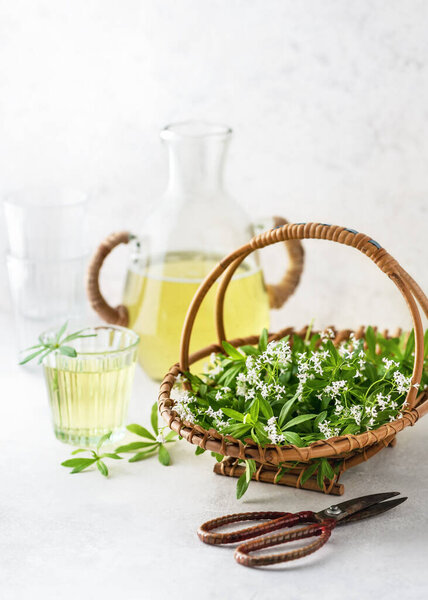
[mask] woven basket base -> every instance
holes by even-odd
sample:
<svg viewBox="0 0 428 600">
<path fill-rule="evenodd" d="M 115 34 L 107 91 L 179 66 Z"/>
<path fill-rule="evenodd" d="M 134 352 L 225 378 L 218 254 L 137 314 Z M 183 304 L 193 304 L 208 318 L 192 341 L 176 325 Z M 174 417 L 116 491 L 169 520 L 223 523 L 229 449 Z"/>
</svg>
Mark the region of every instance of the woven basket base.
<svg viewBox="0 0 428 600">
<path fill-rule="evenodd" d="M 267 464 L 256 463 L 257 469 L 252 478 L 253 480 L 309 490 L 321 493 L 335 495 L 343 495 L 345 489 L 343 484 L 339 483 L 339 479 L 343 471 L 362 462 L 367 460 L 376 454 L 385 447 L 393 447 L 396 443 L 396 438 L 392 437 L 380 444 L 373 446 L 369 449 L 362 452 L 358 456 L 354 456 L 351 464 L 346 465 L 346 460 L 342 463 L 343 467 L 334 480 L 330 482 L 326 481 L 323 489 L 321 490 L 318 485 L 316 476 L 310 477 L 305 483 L 301 483 L 302 468 L 291 468 L 288 472 L 281 474 L 279 467 Z M 239 460 L 231 457 L 225 457 L 222 461 L 215 464 L 213 469 L 214 473 L 226 476 L 239 478 L 245 470 L 243 464 L 239 464 Z M 330 462 L 334 467 L 334 460 Z"/>
</svg>

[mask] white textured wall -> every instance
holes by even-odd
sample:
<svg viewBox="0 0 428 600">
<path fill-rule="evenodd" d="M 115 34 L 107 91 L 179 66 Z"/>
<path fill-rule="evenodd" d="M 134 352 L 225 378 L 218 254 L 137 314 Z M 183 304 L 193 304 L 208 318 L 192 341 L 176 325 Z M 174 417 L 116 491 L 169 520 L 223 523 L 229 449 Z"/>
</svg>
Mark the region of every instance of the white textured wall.
<svg viewBox="0 0 428 600">
<path fill-rule="evenodd" d="M 428 182 L 428 3 L 424 0 L 135 0 L 1 0 L 0 11 L 0 191 L 45 183 L 76 186 L 95 192 L 91 215 L 95 241 L 115 228 L 134 227 L 137 218 L 142 220 L 164 186 L 166 171 L 157 131 L 167 122 L 194 117 L 225 121 L 235 129 L 228 170 L 229 188 L 253 216 L 276 212 L 296 221 L 317 220 L 343 224 L 371 234 L 396 256 L 424 287 L 428 288 L 427 251 Z M 317 315 L 321 323 L 356 324 L 362 321 L 394 326 L 408 323 L 406 309 L 389 281 L 349 248 L 334 248 L 323 242 L 309 242 L 307 246 L 306 274 L 299 292 L 281 316 L 281 323 L 302 323 Z M 8 307 L 4 265 L 1 269 L 0 308 Z M 120 271 L 120 255 L 110 270 L 112 277 Z M 4 224 L 0 220 L 1 254 L 4 249 Z"/>
</svg>

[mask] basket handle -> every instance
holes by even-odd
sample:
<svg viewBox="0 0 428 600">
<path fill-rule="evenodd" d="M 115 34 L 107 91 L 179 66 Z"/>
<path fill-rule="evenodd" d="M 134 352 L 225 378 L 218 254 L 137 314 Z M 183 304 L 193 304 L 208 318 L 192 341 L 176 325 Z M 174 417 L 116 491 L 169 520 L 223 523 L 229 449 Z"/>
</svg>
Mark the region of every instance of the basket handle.
<svg viewBox="0 0 428 600">
<path fill-rule="evenodd" d="M 88 268 L 86 285 L 88 298 L 92 307 L 99 315 L 106 322 L 118 325 L 127 326 L 129 322 L 127 307 L 121 305 L 114 307 L 110 306 L 100 291 L 99 274 L 104 261 L 114 248 L 122 243 L 127 244 L 133 237 L 129 232 L 121 231 L 110 235 L 101 242 L 91 260 Z M 304 261 L 304 250 L 299 240 L 294 240 L 284 243 L 289 256 L 289 266 L 285 274 L 279 283 L 274 285 L 267 285 L 270 307 L 276 309 L 281 307 L 295 290 L 300 280 Z M 288 223 L 284 218 L 276 216 L 273 219 L 276 227 Z"/>
<path fill-rule="evenodd" d="M 288 224 L 273 229 L 256 236 L 247 244 L 239 248 L 220 261 L 202 283 L 194 296 L 187 313 L 182 332 L 180 351 L 180 371 L 187 371 L 189 367 L 189 349 L 191 333 L 198 310 L 204 298 L 219 276 L 224 275 L 218 290 L 216 306 L 216 322 L 218 335 L 220 343 L 225 339 L 223 308 L 225 292 L 233 274 L 246 257 L 254 251 L 277 243 L 291 240 L 314 239 L 324 239 L 354 247 L 370 258 L 384 273 L 390 277 L 402 294 L 407 304 L 412 317 L 415 334 L 415 353 L 413 371 L 411 380 L 412 385 L 406 399 L 409 408 L 413 408 L 416 404 L 417 390 L 414 385 L 420 383 L 423 368 L 424 356 L 424 333 L 420 314 L 415 299 L 416 298 L 428 318 L 428 299 L 417 284 L 404 270 L 391 255 L 374 240 L 368 236 L 355 230 L 333 225 L 317 223 L 302 223 L 298 224 Z"/>
<path fill-rule="evenodd" d="M 109 305 L 100 291 L 99 280 L 100 271 L 105 259 L 115 247 L 121 244 L 127 244 L 131 238 L 130 232 L 123 231 L 111 234 L 103 240 L 96 250 L 89 264 L 87 274 L 86 284 L 87 296 L 92 307 L 102 319 L 109 323 L 127 327 L 129 320 L 127 308 L 123 305 L 115 307 Z"/>
</svg>

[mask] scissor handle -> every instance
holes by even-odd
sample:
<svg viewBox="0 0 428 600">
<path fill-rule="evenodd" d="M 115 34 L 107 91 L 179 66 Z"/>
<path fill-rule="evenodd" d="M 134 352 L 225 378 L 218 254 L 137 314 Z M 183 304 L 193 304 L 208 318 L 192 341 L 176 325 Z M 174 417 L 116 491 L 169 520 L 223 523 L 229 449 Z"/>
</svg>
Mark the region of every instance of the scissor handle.
<svg viewBox="0 0 428 600">
<path fill-rule="evenodd" d="M 235 552 L 235 559 L 239 564 L 250 567 L 254 567 L 270 565 L 293 560 L 306 556 L 314 552 L 323 546 L 328 540 L 336 524 L 335 519 L 329 519 L 321 522 L 318 522 L 314 513 L 306 511 L 294 515 L 299 523 L 312 523 L 308 526 L 304 527 L 288 532 L 284 532 L 265 537 L 239 545 Z M 282 553 L 268 554 L 253 556 L 250 555 L 251 552 L 306 538 L 317 537 L 317 539 L 309 544 L 300 548 Z"/>
<path fill-rule="evenodd" d="M 239 542 L 271 532 L 284 527 L 290 527 L 300 522 L 294 513 L 280 512 L 268 511 L 270 512 L 257 512 L 237 513 L 223 516 L 203 523 L 198 530 L 198 536 L 203 543 L 214 545 L 225 544 Z M 261 520 L 269 520 L 258 525 L 229 532 L 220 532 L 212 533 L 215 529 L 228 524 L 247 521 L 258 521 Z"/>
</svg>

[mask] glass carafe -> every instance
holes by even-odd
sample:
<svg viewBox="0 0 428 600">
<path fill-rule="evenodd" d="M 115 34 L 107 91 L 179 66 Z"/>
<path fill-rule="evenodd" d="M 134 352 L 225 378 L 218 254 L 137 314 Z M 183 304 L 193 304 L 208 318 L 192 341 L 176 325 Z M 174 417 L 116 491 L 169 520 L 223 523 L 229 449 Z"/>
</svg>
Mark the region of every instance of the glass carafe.
<svg viewBox="0 0 428 600">
<path fill-rule="evenodd" d="M 123 305 L 115 309 L 107 305 L 98 290 L 98 271 L 103 259 L 113 246 L 129 240 L 129 233 L 113 234 L 95 256 L 90 269 L 88 290 L 92 305 L 108 322 L 128 325 L 140 335 L 139 361 L 146 373 L 154 379 L 161 379 L 172 364 L 178 360 L 181 331 L 188 307 L 200 283 L 222 257 L 249 240 L 254 233 L 254 228 L 244 210 L 225 191 L 223 181 L 225 159 L 232 132 L 228 126 L 193 121 L 169 125 L 160 134 L 168 152 L 169 162 L 169 179 L 166 191 L 152 214 L 145 222 L 142 231 L 130 237 L 131 255 L 123 296 Z M 269 295 L 256 254 L 252 253 L 233 277 L 225 299 L 225 325 L 229 339 L 258 333 L 269 324 Z M 214 318 L 215 286 L 205 299 L 198 313 L 191 342 L 191 352 L 202 348 L 216 341 Z"/>
</svg>

